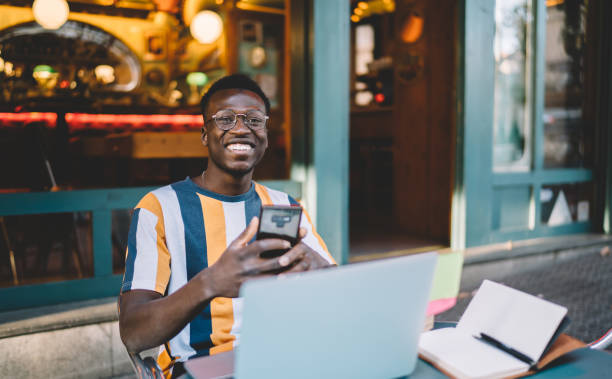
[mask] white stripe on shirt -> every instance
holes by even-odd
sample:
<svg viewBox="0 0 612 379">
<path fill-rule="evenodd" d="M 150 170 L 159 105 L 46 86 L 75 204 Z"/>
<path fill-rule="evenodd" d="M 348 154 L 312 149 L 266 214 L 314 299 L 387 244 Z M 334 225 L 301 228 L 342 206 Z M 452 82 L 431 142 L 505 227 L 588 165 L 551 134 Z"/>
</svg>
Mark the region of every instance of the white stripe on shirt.
<svg viewBox="0 0 612 379">
<path fill-rule="evenodd" d="M 156 276 L 157 270 L 153 271 L 149 269 L 152 267 L 157 268 L 158 260 L 157 235 L 156 225 L 158 221 L 158 217 L 150 211 L 144 208 L 140 208 L 138 217 L 138 221 L 136 233 L 136 253 L 131 289 L 141 289 L 154 291 L 156 286 Z"/>
<path fill-rule="evenodd" d="M 165 186 L 152 192 L 158 199 L 161 205 L 164 216 L 164 223 L 166 239 L 166 244 L 170 253 L 171 259 L 171 273 L 168 290 L 169 294 L 173 293 L 187 283 L 186 255 L 184 226 L 178 198 L 174 190 L 171 186 Z M 190 345 L 190 322 L 178 334 L 169 341 L 170 348 L 172 356 L 180 356 L 182 361 L 197 353 Z"/>
</svg>

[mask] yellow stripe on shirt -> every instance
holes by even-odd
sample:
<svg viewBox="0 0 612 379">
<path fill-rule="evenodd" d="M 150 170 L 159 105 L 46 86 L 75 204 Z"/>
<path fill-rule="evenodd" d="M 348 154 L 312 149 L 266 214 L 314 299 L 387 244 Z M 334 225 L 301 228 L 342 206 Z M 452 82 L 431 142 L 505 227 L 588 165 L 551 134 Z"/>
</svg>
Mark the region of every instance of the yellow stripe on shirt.
<svg viewBox="0 0 612 379">
<path fill-rule="evenodd" d="M 227 247 L 225 219 L 223 207 L 223 202 L 206 196 L 198 195 L 201 203 L 204 221 L 207 250 L 208 267 L 212 266 L 220 257 Z M 234 321 L 233 313 L 232 298 L 216 297 L 211 302 L 211 317 L 212 329 L 211 340 L 215 346 L 210 349 L 210 355 L 224 351 L 228 351 L 232 349 L 235 338 L 231 333 Z"/>
<path fill-rule="evenodd" d="M 273 205 L 272 201 L 268 192 L 266 188 L 263 186 L 257 183 L 255 183 L 255 189 L 261 200 L 263 206 L 264 205 Z"/>
<path fill-rule="evenodd" d="M 163 213 L 160 202 L 153 193 L 149 193 L 144 197 L 142 198 L 136 207 L 145 209 L 157 216 L 157 223 L 155 227 L 157 234 L 157 239 L 156 243 L 158 252 L 158 261 L 155 283 L 155 291 L 161 294 L 164 294 L 170 278 L 170 255 L 166 243 L 164 220 Z"/>
</svg>

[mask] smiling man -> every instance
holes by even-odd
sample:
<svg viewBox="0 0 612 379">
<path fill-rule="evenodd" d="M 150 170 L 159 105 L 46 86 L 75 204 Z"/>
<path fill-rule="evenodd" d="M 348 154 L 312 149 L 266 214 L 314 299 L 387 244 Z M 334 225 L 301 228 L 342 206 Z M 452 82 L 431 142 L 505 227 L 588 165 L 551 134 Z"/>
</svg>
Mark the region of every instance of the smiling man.
<svg viewBox="0 0 612 379">
<path fill-rule="evenodd" d="M 262 205 L 297 205 L 296 201 L 286 194 L 266 187 L 252 180 L 254 168 L 263 156 L 268 145 L 266 129 L 270 107 L 269 101 L 257 83 L 243 75 L 231 75 L 216 81 L 202 98 L 201 105 L 203 115 L 202 142 L 209 150 L 208 167 L 201 174 L 150 192 L 136 205 L 129 233 L 125 273 L 119 301 L 120 307 L 119 325 L 122 341 L 131 353 L 162 345 L 158 360 L 166 376 L 177 376 L 183 372 L 182 362 L 190 358 L 230 350 L 238 344 L 241 321 L 241 299 L 237 297 L 242 283 L 250 278 L 310 270 L 330 266 L 334 263 L 323 241 L 315 231 L 307 214 L 303 214 L 300 233 L 301 241 L 278 258 L 261 258 L 263 252 L 290 248 L 288 242 L 278 239 L 254 240 L 258 226 L 258 215 Z"/>
</svg>

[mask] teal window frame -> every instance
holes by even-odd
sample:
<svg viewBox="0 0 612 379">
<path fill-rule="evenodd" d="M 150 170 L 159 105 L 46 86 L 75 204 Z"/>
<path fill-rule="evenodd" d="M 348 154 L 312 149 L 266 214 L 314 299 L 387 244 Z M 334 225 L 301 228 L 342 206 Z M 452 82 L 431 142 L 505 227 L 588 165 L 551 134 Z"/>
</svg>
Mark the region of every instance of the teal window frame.
<svg viewBox="0 0 612 379">
<path fill-rule="evenodd" d="M 129 188 L 120 188 L 62 191 L 54 192 L 18 193 L 0 194 L 0 216 L 29 215 L 68 212 L 92 212 L 93 277 L 88 278 L 0 288 L 0 311 L 17 309 L 106 297 L 118 296 L 123 274 L 113 274 L 111 230 L 112 218 L 112 211 L 120 209 L 132 209 L 143 196 L 157 187 L 133 187 Z M 276 181 L 260 181 L 265 185 L 288 193 L 297 198 L 302 198 L 302 183 L 286 180 Z"/>
<path fill-rule="evenodd" d="M 508 241 L 588 232 L 594 229 L 593 221 L 579 222 L 557 226 L 548 226 L 541 223 L 541 210 L 540 191 L 543 185 L 593 182 L 597 179 L 591 169 L 545 169 L 543 165 L 543 128 L 545 51 L 546 35 L 546 0 L 533 0 L 534 22 L 534 38 L 530 41 L 534 53 L 530 62 L 533 66 L 531 111 L 533 115 L 533 160 L 531 172 L 494 173 L 492 158 L 493 138 L 494 74 L 493 44 L 495 25 L 495 0 L 465 0 L 461 16 L 462 49 L 459 66 L 457 151 L 456 164 L 457 179 L 455 183 L 452 214 L 452 247 L 461 248 Z M 492 226 L 495 209 L 493 190 L 513 186 L 531 187 L 530 209 L 526 210 L 530 220 L 526 228 L 508 230 L 494 230 Z"/>
</svg>

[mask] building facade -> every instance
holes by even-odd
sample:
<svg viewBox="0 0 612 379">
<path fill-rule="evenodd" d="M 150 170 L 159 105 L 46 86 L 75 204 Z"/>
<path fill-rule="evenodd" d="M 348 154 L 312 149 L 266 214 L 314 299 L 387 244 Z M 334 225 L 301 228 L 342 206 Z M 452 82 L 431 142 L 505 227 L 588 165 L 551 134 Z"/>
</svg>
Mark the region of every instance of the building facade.
<svg viewBox="0 0 612 379">
<path fill-rule="evenodd" d="M 151 188 L 200 172 L 207 153 L 198 143 L 198 98 L 210 83 L 226 73 L 245 72 L 259 82 L 272 100 L 271 147 L 255 177 L 296 196 L 305 204 L 337 261 L 360 260 L 357 248 L 382 256 L 391 249 L 446 247 L 457 250 L 494 243 L 587 233 L 609 233 L 610 187 L 610 28 L 604 20 L 611 6 L 603 0 L 372 0 L 152 1 L 110 2 L 68 1 L 69 10 L 62 24 L 41 26 L 48 21 L 37 19 L 31 4 L 0 4 L 2 176 L 0 207 L 2 234 L 0 272 L 1 311 L 116 295 L 120 285 L 130 208 Z"/>
</svg>

